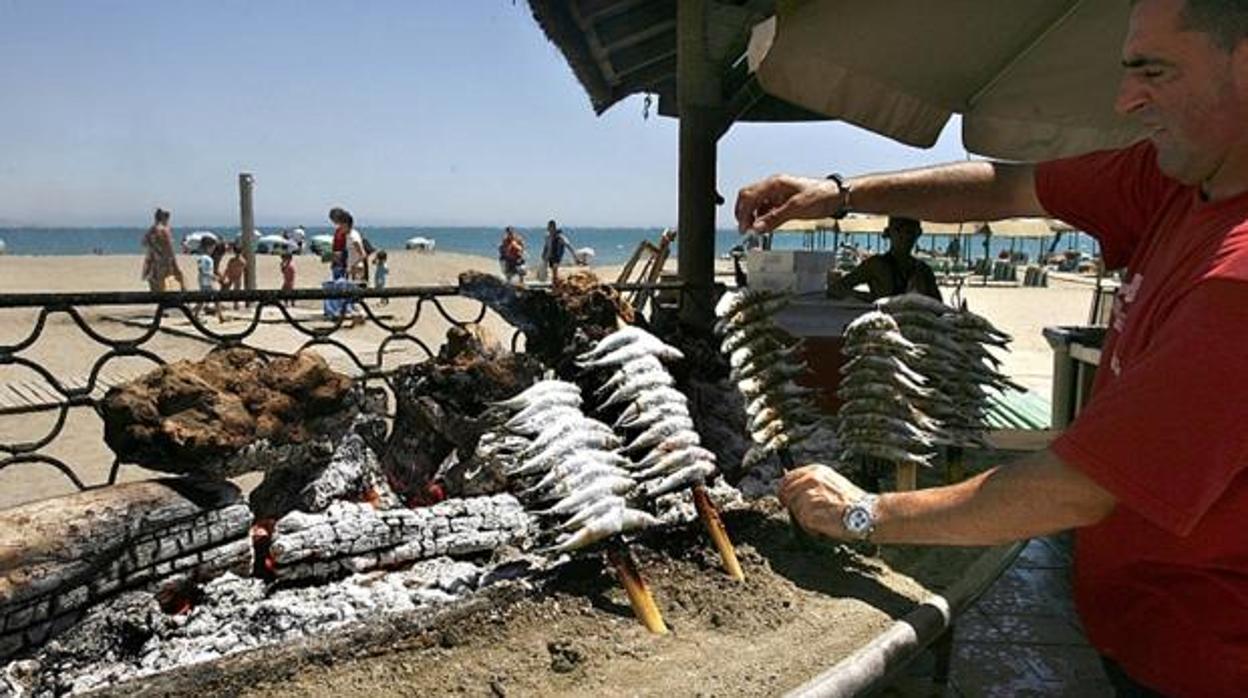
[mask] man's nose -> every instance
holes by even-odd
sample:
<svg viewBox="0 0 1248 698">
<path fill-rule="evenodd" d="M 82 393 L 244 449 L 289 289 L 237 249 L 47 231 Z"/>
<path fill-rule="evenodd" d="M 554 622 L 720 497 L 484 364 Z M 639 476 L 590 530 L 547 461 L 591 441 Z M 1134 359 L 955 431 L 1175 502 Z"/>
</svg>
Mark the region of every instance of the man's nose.
<svg viewBox="0 0 1248 698">
<path fill-rule="evenodd" d="M 1114 107 L 1116 112 L 1123 116 L 1130 116 L 1148 104 L 1149 100 L 1146 89 L 1141 85 L 1138 79 L 1130 75 L 1125 75 L 1121 80 Z"/>
</svg>

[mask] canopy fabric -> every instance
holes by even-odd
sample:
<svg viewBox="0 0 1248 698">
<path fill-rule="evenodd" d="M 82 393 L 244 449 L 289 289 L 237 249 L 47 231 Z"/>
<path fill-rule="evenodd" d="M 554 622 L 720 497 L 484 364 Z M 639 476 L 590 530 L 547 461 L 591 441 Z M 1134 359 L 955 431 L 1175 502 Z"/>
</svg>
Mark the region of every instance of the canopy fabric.
<svg viewBox="0 0 1248 698">
<path fill-rule="evenodd" d="M 963 114 L 963 143 L 972 153 L 1000 159 L 1034 161 L 1130 144 L 1144 131 L 1115 114 L 1113 106 L 1122 72 L 1120 50 L 1131 5 L 1125 0 L 987 0 L 802 0 L 777 4 L 778 15 L 754 27 L 748 54 L 749 64 L 766 93 L 813 111 L 846 121 L 911 145 L 930 148 L 953 113 Z"/>
</svg>

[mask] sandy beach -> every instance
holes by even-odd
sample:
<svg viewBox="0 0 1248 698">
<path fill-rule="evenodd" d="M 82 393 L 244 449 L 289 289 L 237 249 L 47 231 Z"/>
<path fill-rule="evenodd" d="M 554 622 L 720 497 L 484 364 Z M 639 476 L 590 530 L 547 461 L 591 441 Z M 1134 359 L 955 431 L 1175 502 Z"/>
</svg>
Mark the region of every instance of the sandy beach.
<svg viewBox="0 0 1248 698">
<path fill-rule="evenodd" d="M 1086 323 L 1092 296 L 1092 285 L 1054 280 L 1048 288 L 968 287 L 962 292 L 970 307 L 1015 337 L 1011 352 L 1003 356 L 1005 372 L 1021 384 L 1048 399 L 1051 376 L 1051 352 L 1040 331 L 1047 325 Z M 0 293 L 146 290 L 139 278 L 141 256 L 0 256 Z M 18 354 L 43 365 L 61 380 L 83 379 L 108 348 L 85 334 L 63 312 L 48 316 L 40 340 Z M 63 432 L 46 451 L 73 465 L 89 484 L 105 480 L 112 463 L 111 453 L 103 443 L 100 419 L 82 408 L 70 409 Z M 446 253 L 424 254 L 401 251 L 390 253 L 390 286 L 454 285 L 459 273 L 468 269 L 497 273 L 497 262 L 488 258 Z M 71 491 L 73 486 L 48 464 L 27 464 L 0 470 L 0 507 Z M 194 331 L 182 317 L 167 316 L 164 330 L 144 346 L 167 359 L 202 357 L 211 347 L 210 343 L 187 336 Z M 115 307 L 84 312 L 98 332 L 115 339 L 134 338 L 143 332 L 134 324 L 152 317 L 152 308 Z M 54 428 L 60 411 L 53 410 L 25 416 L 0 415 L 0 441 L 37 440 Z M 307 339 L 284 324 L 264 322 L 249 341 L 271 350 L 294 351 Z M 0 342 L 11 345 L 29 336 L 39 314 L 34 310 L 0 311 Z M 426 306 L 410 333 L 435 352 L 450 325 L 439 312 Z M 375 359 L 383 332 L 365 325 L 336 335 L 352 350 Z M 329 270 L 318 258 L 296 257 L 298 287 L 317 288 Z M 414 342 L 396 342 L 380 359 L 388 367 L 426 358 L 426 351 Z M 205 320 L 212 329 L 227 332 L 244 330 L 252 318 L 251 310 L 226 308 L 224 325 L 212 318 Z M 277 257 L 261 257 L 256 267 L 259 287 L 276 288 L 281 284 Z M 134 357 L 109 361 L 108 373 L 119 378 L 150 369 L 152 363 Z M 42 380 L 27 367 L 0 365 L 0 392 L 9 384 Z M 511 341 L 512 329 L 491 312 L 482 323 L 483 336 L 505 344 Z M 414 301 L 397 300 L 376 310 L 397 324 L 409 320 L 417 308 Z M 442 305 L 448 315 L 464 321 L 474 319 L 479 307 L 475 302 L 451 298 Z M 338 350 L 325 349 L 326 359 L 342 370 L 352 369 L 351 359 Z M 315 321 L 319 309 L 310 301 L 292 311 L 300 318 Z M 122 480 L 150 477 L 150 473 L 128 465 L 121 470 Z M 615 280 L 621 268 L 610 266 L 592 268 L 603 280 Z M 193 271 L 192 258 L 183 255 L 178 259 L 190 282 Z M 673 261 L 665 271 L 675 272 Z M 721 262 L 724 274 L 730 268 Z"/>
</svg>

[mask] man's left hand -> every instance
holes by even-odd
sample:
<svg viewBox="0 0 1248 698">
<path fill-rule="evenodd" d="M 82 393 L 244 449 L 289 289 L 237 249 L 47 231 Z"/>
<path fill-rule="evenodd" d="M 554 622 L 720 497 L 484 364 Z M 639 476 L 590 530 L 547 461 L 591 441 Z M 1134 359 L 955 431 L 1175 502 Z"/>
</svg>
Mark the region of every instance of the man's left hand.
<svg viewBox="0 0 1248 698">
<path fill-rule="evenodd" d="M 865 492 L 831 468 L 817 463 L 790 471 L 781 482 L 778 494 L 780 500 L 788 509 L 792 518 L 807 532 L 844 540 L 848 536 L 841 522 L 846 508 L 863 496 Z"/>
</svg>

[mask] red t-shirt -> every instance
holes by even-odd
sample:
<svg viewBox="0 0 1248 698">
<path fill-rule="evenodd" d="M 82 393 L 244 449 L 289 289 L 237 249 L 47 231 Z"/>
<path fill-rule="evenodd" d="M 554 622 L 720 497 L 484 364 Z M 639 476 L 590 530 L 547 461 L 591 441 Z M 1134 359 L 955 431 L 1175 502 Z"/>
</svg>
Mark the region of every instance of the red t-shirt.
<svg viewBox="0 0 1248 698">
<path fill-rule="evenodd" d="M 1248 695 L 1248 208 L 1248 193 L 1218 202 L 1202 202 L 1198 189 L 1167 178 L 1156 166 L 1154 146 L 1145 142 L 1124 150 L 1097 153 L 1039 165 L 1034 182 L 1045 210 L 1098 237 L 1108 267 L 1128 269 L 1116 301 L 1091 401 L 1067 431 L 1052 446 L 1057 456 L 1114 494 L 1119 504 L 1104 521 L 1076 532 L 1075 600 L 1091 642 L 1139 681 L 1169 695 Z"/>
</svg>

